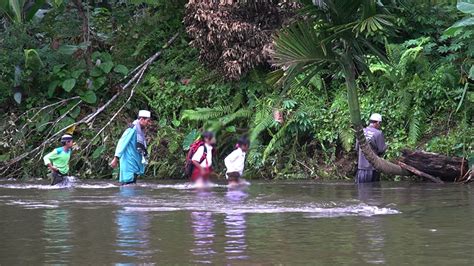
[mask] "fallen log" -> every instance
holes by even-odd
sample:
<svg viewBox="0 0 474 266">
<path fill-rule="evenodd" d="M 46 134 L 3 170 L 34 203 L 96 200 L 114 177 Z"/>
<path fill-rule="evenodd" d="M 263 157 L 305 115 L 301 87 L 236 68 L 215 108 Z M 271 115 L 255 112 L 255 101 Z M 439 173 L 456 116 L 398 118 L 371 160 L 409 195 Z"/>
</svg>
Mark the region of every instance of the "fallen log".
<svg viewBox="0 0 474 266">
<path fill-rule="evenodd" d="M 402 153 L 401 162 L 416 169 L 421 172 L 440 179 L 445 182 L 454 182 L 463 177 L 468 171 L 468 162 L 465 158 L 459 157 L 449 157 L 444 155 L 433 153 L 421 151 L 415 151 L 403 150 Z"/>
<path fill-rule="evenodd" d="M 444 183 L 440 178 L 432 176 L 417 169 L 402 162 L 398 162 L 399 165 L 403 168 L 413 173 L 414 174 L 428 179 L 435 183 L 443 184 Z"/>
</svg>

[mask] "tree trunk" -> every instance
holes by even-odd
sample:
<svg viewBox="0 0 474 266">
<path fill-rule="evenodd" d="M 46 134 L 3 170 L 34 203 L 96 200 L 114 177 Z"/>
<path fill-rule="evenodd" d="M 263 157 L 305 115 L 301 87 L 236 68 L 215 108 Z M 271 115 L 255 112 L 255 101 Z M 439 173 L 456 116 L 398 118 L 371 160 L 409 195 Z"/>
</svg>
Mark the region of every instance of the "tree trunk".
<svg viewBox="0 0 474 266">
<path fill-rule="evenodd" d="M 81 17 L 82 21 L 82 37 L 83 41 L 87 46 L 84 56 L 89 71 L 92 66 L 93 65 L 91 57 L 92 52 L 89 35 L 89 18 L 84 9 L 83 5 L 82 0 L 73 0 L 74 5 L 75 5 L 78 12 L 78 15 Z M 86 4 L 88 4 L 87 1 Z"/>
<path fill-rule="evenodd" d="M 402 150 L 402 156 L 401 161 L 408 165 L 412 166 L 421 171 L 433 176 L 438 177 L 442 180 L 448 182 L 452 182 L 460 180 L 468 171 L 468 162 L 465 158 L 457 157 L 448 157 L 443 155 L 432 153 L 420 151 L 414 151 Z"/>
<path fill-rule="evenodd" d="M 356 69 L 354 63 L 351 59 L 349 52 L 346 52 L 346 56 L 342 63 L 347 89 L 348 101 L 351 119 L 352 124 L 355 130 L 356 138 L 359 144 L 359 147 L 366 158 L 377 171 L 389 175 L 394 175 L 407 176 L 412 174 L 398 165 L 381 158 L 375 154 L 368 144 L 364 135 L 362 121 L 361 122 L 360 110 L 355 78 Z"/>
</svg>

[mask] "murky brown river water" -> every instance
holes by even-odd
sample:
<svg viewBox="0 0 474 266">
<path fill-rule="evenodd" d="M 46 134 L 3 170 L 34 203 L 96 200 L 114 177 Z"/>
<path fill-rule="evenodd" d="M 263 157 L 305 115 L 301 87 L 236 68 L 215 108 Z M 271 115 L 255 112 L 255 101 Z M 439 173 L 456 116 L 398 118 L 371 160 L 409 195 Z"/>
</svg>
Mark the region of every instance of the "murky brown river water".
<svg viewBox="0 0 474 266">
<path fill-rule="evenodd" d="M 186 184 L 143 182 L 135 186 L 119 187 L 116 183 L 79 181 L 66 188 L 51 187 L 37 183 L 21 183 L 10 181 L 0 181 L 0 265 L 37 264 L 110 264 L 133 263 L 184 264 L 296 264 L 330 265 L 339 264 L 363 265 L 368 264 L 409 265 L 474 265 L 474 185 L 448 185 L 393 183 L 360 186 L 350 183 L 276 182 L 253 182 L 247 189 L 231 190 L 221 184 L 206 190 L 197 190 Z"/>
</svg>

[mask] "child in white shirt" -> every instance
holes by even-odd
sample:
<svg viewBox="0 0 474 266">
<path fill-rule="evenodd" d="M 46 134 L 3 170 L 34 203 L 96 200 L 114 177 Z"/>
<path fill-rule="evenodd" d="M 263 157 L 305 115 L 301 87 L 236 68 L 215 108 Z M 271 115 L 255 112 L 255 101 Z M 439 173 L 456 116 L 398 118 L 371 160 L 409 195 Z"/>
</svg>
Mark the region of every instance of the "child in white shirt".
<svg viewBox="0 0 474 266">
<path fill-rule="evenodd" d="M 230 186 L 239 185 L 244 171 L 245 160 L 246 154 L 249 148 L 249 141 L 246 137 L 241 137 L 238 141 L 237 145 L 235 150 L 226 157 L 224 161 L 227 169 L 226 173 L 226 177 L 228 180 Z"/>
</svg>

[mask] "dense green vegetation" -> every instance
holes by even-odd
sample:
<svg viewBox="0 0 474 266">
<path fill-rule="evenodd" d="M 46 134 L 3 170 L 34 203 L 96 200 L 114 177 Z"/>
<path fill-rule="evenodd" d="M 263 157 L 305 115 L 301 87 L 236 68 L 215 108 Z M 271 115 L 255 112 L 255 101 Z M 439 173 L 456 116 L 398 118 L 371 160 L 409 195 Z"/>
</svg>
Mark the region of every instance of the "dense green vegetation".
<svg viewBox="0 0 474 266">
<path fill-rule="evenodd" d="M 248 176 L 258 178 L 351 178 L 355 170 L 354 134 L 352 129 L 343 70 L 331 64 L 324 64 L 316 71 L 303 71 L 291 78 L 289 86 L 277 86 L 272 81 L 272 58 L 268 54 L 268 64 L 257 59 L 239 80 L 228 76 L 205 60 L 216 51 L 202 43 L 192 46 L 183 21 L 186 13 L 186 1 L 31 1 L 16 0 L 18 8 L 11 8 L 8 4 L 16 1 L 1 1 L 2 27 L 0 33 L 0 107 L 2 111 L 0 146 L 0 160 L 4 165 L 1 176 L 24 177 L 45 176 L 46 170 L 39 159 L 44 152 L 59 144 L 54 143 L 10 166 L 10 160 L 35 147 L 57 131 L 85 117 L 109 100 L 128 80 L 125 76 L 163 46 L 175 33 L 179 33 L 178 38 L 149 69 L 129 102 L 130 91 L 126 90 L 102 113 L 88 123 L 76 126 L 74 134 L 80 149 L 74 153 L 71 170 L 82 178 L 112 178 L 108 163 L 111 159 L 116 141 L 128 123 L 132 121 L 139 109 L 149 108 L 157 119 L 151 133 L 151 163 L 147 172 L 149 178 L 181 178 L 186 148 L 200 129 L 212 129 L 217 133 L 219 157 L 223 158 L 232 148 L 239 134 L 249 134 L 253 147 L 248 157 Z M 384 130 L 389 149 L 386 159 L 395 159 L 403 148 L 420 149 L 473 159 L 473 82 L 474 28 L 470 22 L 474 13 L 472 1 L 464 1 L 458 7 L 451 1 L 380 1 L 385 3 L 383 20 L 368 26 L 358 25 L 354 30 L 370 39 L 382 56 L 363 55 L 368 70 L 356 72 L 362 121 L 366 121 L 371 112 L 380 112 L 384 117 Z M 105 130 L 96 135 L 125 102 L 125 107 Z M 283 113 L 284 123 L 274 122 L 273 115 L 275 111 Z M 317 33 L 317 24 L 305 30 Z M 367 31 L 361 27 L 376 27 Z M 257 12 L 252 16 L 266 16 Z"/>
</svg>

